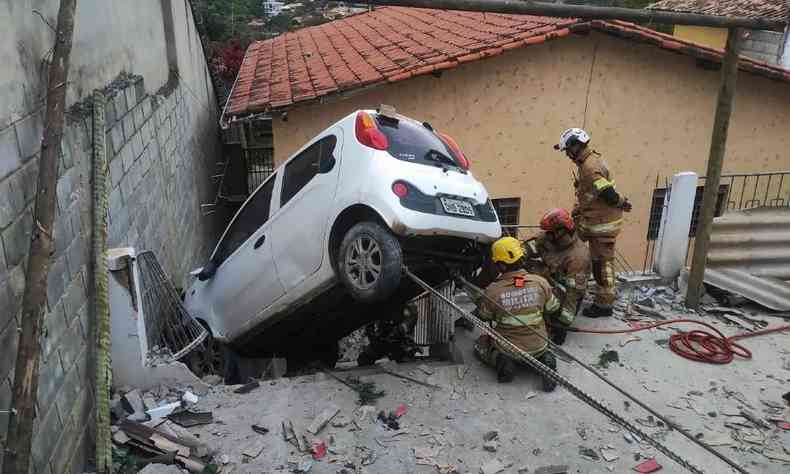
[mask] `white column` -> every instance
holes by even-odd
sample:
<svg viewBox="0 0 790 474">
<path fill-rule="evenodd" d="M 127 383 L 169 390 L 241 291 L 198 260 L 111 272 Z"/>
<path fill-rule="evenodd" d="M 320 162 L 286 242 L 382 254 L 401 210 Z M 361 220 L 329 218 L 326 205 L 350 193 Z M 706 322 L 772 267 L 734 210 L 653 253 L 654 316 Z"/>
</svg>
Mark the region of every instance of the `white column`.
<svg viewBox="0 0 790 474">
<path fill-rule="evenodd" d="M 677 174 L 673 177 L 668 204 L 665 202 L 658 238 L 656 245 L 655 271 L 664 278 L 676 278 L 685 264 L 692 214 L 698 179 L 698 175 L 693 172 L 683 172 Z"/>
</svg>

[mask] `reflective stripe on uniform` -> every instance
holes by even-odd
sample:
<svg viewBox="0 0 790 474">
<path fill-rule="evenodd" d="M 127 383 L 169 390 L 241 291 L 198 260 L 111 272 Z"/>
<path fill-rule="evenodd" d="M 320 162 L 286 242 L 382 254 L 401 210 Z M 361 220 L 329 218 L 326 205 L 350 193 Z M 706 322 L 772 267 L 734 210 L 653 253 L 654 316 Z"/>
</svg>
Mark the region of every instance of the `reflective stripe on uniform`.
<svg viewBox="0 0 790 474">
<path fill-rule="evenodd" d="M 599 193 L 606 189 L 614 186 L 614 182 L 608 180 L 604 178 L 599 178 L 593 182 L 593 185 L 596 191 Z"/>
<path fill-rule="evenodd" d="M 499 324 L 514 326 L 533 325 L 543 322 L 543 311 L 534 311 L 526 314 L 519 314 L 511 316 L 507 316 L 499 320 Z"/>
<path fill-rule="evenodd" d="M 545 310 L 550 313 L 556 311 L 560 306 L 560 301 L 552 294 L 551 298 L 546 302 L 545 306 Z"/>
<path fill-rule="evenodd" d="M 570 326 L 574 322 L 575 316 L 568 308 L 563 307 L 563 308 L 559 317 L 559 321 L 566 326 Z"/>
<path fill-rule="evenodd" d="M 580 224 L 580 227 L 583 232 L 591 234 L 607 233 L 616 232 L 620 230 L 622 226 L 623 222 L 623 218 L 621 218 L 614 221 L 606 223 L 598 224 Z"/>
</svg>

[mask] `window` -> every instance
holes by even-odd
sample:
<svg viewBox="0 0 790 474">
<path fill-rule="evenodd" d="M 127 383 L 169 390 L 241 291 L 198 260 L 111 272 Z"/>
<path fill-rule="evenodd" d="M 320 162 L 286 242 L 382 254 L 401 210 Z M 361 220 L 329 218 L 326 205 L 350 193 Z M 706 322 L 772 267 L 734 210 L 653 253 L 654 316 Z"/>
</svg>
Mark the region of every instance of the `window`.
<svg viewBox="0 0 790 474">
<path fill-rule="evenodd" d="M 232 223 L 218 247 L 214 259 L 218 266 L 222 263 L 257 231 L 268 220 L 271 201 L 276 175 L 272 175 L 268 180 L 246 203 Z"/>
<path fill-rule="evenodd" d="M 441 139 L 431 130 L 418 122 L 405 118 L 401 118 L 397 121 L 387 119 L 380 116 L 376 116 L 379 128 L 388 140 L 389 145 L 387 152 L 399 160 L 434 166 L 447 166 L 458 167 L 451 152 Z"/>
<path fill-rule="evenodd" d="M 334 161 L 333 152 L 337 142 L 337 138 L 333 134 L 318 141 L 310 146 L 294 158 L 286 165 L 281 195 L 281 206 L 283 206 L 305 186 L 314 176 L 320 172 L 326 172 L 330 170 Z"/>
<path fill-rule="evenodd" d="M 508 226 L 519 225 L 520 205 L 520 198 L 501 198 L 499 199 L 492 199 L 492 203 L 499 219 L 500 223 L 503 227 L 502 231 L 504 235 L 514 236 L 517 235 L 517 228 L 506 228 L 503 226 Z"/>
<path fill-rule="evenodd" d="M 653 193 L 648 226 L 647 240 L 652 241 L 657 240 L 659 232 L 660 225 L 663 215 L 664 206 L 667 193 L 667 188 L 656 188 Z M 704 186 L 698 186 L 695 193 L 689 237 L 695 237 L 698 223 L 700 207 L 701 207 L 704 190 Z M 714 217 L 722 216 L 726 207 L 726 201 L 730 185 L 722 184 L 719 188 Z"/>
</svg>

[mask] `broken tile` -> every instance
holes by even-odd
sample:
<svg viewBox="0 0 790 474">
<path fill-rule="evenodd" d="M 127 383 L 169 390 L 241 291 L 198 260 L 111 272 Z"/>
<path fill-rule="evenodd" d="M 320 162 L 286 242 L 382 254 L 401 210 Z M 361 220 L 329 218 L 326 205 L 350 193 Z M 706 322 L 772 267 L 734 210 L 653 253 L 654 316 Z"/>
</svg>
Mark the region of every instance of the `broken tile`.
<svg viewBox="0 0 790 474">
<path fill-rule="evenodd" d="M 315 435 L 317 435 L 326 425 L 333 418 L 338 414 L 340 410 L 338 407 L 332 406 L 324 409 L 311 423 L 307 428 L 307 431 Z"/>
<path fill-rule="evenodd" d="M 654 459 L 656 458 L 652 458 L 634 467 L 634 471 L 645 474 L 655 472 L 661 470 L 662 466 Z"/>
</svg>

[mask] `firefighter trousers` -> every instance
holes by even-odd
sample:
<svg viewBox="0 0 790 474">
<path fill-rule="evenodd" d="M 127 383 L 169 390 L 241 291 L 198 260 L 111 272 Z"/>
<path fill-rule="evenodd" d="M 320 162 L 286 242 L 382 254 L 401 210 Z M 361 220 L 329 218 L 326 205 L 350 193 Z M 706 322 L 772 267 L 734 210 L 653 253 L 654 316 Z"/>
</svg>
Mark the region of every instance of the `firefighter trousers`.
<svg viewBox="0 0 790 474">
<path fill-rule="evenodd" d="M 595 293 L 594 302 L 598 307 L 611 307 L 616 298 L 614 268 L 613 264 L 615 253 L 615 246 L 616 238 L 611 236 L 600 237 L 598 236 L 588 236 L 588 240 L 592 264 L 593 275 L 597 285 Z"/>
</svg>

